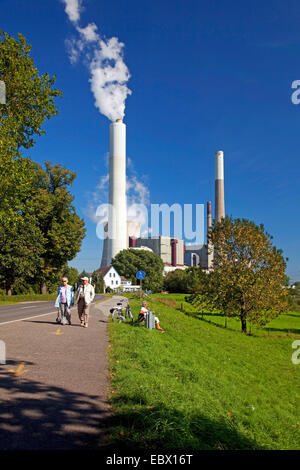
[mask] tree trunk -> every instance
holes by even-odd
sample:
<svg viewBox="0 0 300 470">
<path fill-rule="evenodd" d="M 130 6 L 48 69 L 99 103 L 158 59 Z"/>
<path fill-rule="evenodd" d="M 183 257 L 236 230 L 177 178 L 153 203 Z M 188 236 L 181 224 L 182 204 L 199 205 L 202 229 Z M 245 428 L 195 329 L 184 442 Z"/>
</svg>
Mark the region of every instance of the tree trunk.
<svg viewBox="0 0 300 470">
<path fill-rule="evenodd" d="M 9 281 L 7 279 L 5 283 L 6 295 L 7 295 L 11 296 L 12 294 L 12 289 L 11 291 L 12 285 L 13 284 Z"/>
<path fill-rule="evenodd" d="M 41 285 L 41 294 L 47 294 L 47 289 L 46 284 L 44 281 Z"/>
<path fill-rule="evenodd" d="M 242 333 L 247 334 L 247 330 L 246 315 L 245 311 L 242 311 L 241 314 L 240 319 L 241 317 L 241 321 Z"/>
<path fill-rule="evenodd" d="M 6 295 L 11 295 L 12 282 L 8 279 L 6 279 L 5 284 Z"/>
</svg>

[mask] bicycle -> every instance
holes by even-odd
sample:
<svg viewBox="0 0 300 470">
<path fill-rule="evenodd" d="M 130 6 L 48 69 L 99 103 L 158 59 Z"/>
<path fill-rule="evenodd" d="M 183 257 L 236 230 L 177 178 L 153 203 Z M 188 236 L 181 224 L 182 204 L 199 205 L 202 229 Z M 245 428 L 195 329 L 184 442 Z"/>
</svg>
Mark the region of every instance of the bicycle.
<svg viewBox="0 0 300 470">
<path fill-rule="evenodd" d="M 125 322 L 128 316 L 129 318 L 129 320 L 132 325 L 133 323 L 133 317 L 129 303 L 128 301 L 126 308 L 125 315 Z"/>
<path fill-rule="evenodd" d="M 116 321 L 120 323 L 121 321 L 126 322 L 128 317 L 131 324 L 133 324 L 133 317 L 129 303 L 127 303 L 125 314 L 123 314 L 123 307 L 122 302 L 118 302 L 120 303 L 117 303 L 117 306 L 111 309 L 112 321 Z"/>
</svg>

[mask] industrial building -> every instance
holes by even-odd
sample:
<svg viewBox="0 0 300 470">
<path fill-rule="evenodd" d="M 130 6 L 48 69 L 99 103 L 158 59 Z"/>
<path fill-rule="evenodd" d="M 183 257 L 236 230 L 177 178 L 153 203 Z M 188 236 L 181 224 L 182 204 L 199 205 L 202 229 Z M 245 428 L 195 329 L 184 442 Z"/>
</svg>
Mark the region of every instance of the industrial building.
<svg viewBox="0 0 300 470">
<path fill-rule="evenodd" d="M 212 269 L 213 263 L 213 247 L 210 242 L 209 235 L 212 225 L 211 202 L 207 202 L 207 243 L 202 245 L 185 245 L 183 240 L 164 236 L 154 236 L 146 238 L 140 237 L 140 226 L 138 222 L 127 220 L 126 185 L 126 125 L 119 119 L 110 124 L 109 180 L 109 207 L 108 222 L 104 224 L 104 231 L 105 235 L 101 263 L 101 268 L 110 267 L 112 258 L 122 250 L 128 248 L 151 250 L 160 256 L 167 272 L 177 269 L 184 269 L 190 266 L 198 266 L 207 270 Z M 225 216 L 224 183 L 224 156 L 223 151 L 216 151 L 215 156 L 215 205 L 214 218 L 215 222 L 221 221 Z"/>
<path fill-rule="evenodd" d="M 154 236 L 150 238 L 138 238 L 134 240 L 132 236 L 130 239 L 130 247 L 146 247 L 151 249 L 152 251 L 160 256 L 165 266 L 165 270 L 168 271 L 178 268 L 184 268 L 184 241 L 182 240 L 165 236 Z"/>
</svg>

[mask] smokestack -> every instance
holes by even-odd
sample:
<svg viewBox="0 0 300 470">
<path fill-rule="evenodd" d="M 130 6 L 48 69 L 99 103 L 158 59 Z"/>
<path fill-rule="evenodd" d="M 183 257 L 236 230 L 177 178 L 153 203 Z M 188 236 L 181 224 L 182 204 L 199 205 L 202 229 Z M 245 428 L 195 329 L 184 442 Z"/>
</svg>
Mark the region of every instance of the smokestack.
<svg viewBox="0 0 300 470">
<path fill-rule="evenodd" d="M 126 192 L 126 127 L 121 118 L 110 124 L 110 145 L 109 168 L 109 231 L 108 257 L 107 261 L 109 266 L 113 257 L 114 257 L 122 250 L 127 248 L 127 215 Z"/>
<path fill-rule="evenodd" d="M 211 242 L 211 239 L 210 232 L 212 228 L 211 206 L 211 201 L 208 201 L 207 204 L 207 268 L 210 269 L 213 267 L 213 258 L 214 260 L 213 246 Z"/>
<path fill-rule="evenodd" d="M 211 201 L 208 201 L 207 204 L 207 244 L 210 244 L 210 231 L 212 227 L 211 209 Z"/>
<path fill-rule="evenodd" d="M 215 222 L 220 222 L 222 218 L 225 218 L 225 213 L 224 190 L 224 168 L 223 155 L 223 151 L 216 151 L 215 154 Z"/>
<path fill-rule="evenodd" d="M 178 240 L 176 239 L 171 239 L 171 262 L 172 266 L 177 266 L 177 249 L 176 244 L 177 246 Z"/>
<path fill-rule="evenodd" d="M 132 236 L 130 237 L 129 238 L 129 247 L 132 248 L 136 247 L 136 237 Z"/>
</svg>

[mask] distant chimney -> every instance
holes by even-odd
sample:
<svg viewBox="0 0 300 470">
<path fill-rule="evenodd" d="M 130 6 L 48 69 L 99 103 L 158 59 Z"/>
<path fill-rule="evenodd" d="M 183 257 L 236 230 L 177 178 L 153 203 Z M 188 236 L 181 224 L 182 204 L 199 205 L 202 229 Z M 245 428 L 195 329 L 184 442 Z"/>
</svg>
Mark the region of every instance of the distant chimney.
<svg viewBox="0 0 300 470">
<path fill-rule="evenodd" d="M 224 188 L 224 170 L 223 151 L 217 151 L 215 154 L 215 222 L 220 222 L 225 216 Z"/>
<path fill-rule="evenodd" d="M 171 262 L 172 266 L 177 266 L 177 246 L 178 240 L 176 239 L 171 239 L 171 245 L 172 249 L 171 254 Z"/>
<path fill-rule="evenodd" d="M 208 201 L 207 204 L 207 244 L 211 243 L 210 242 L 210 233 L 212 226 L 211 209 L 211 201 Z"/>
<path fill-rule="evenodd" d="M 131 236 L 129 238 L 129 245 L 130 249 L 132 247 L 136 247 L 136 237 L 132 236 Z"/>
</svg>

